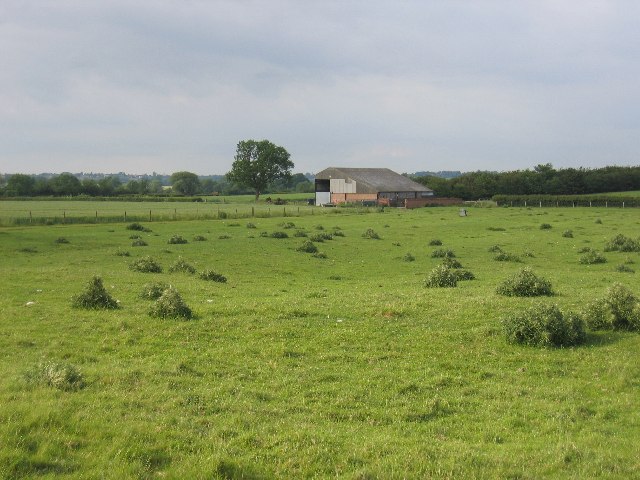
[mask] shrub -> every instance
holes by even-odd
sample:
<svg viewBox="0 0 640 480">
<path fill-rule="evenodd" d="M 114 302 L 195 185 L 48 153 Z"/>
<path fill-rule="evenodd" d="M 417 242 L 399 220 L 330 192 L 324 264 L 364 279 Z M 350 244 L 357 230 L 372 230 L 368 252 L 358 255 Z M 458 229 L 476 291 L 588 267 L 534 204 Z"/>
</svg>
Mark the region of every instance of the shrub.
<svg viewBox="0 0 640 480">
<path fill-rule="evenodd" d="M 594 264 L 606 263 L 606 258 L 602 254 L 595 250 L 590 250 L 580 257 L 579 262 L 581 264 L 589 265 Z"/>
<path fill-rule="evenodd" d="M 227 234 L 223 234 L 219 236 L 218 239 L 222 240 L 227 239 L 233 238 L 229 235 Z"/>
<path fill-rule="evenodd" d="M 503 251 L 500 246 L 496 244 L 497 245 L 493 245 L 488 248 L 488 252 L 494 253 L 497 252 L 501 252 Z"/>
<path fill-rule="evenodd" d="M 407 262 L 411 262 L 415 261 L 415 257 L 410 253 L 408 251 L 402 258 L 403 261 Z"/>
<path fill-rule="evenodd" d="M 168 244 L 185 244 L 189 242 L 186 239 L 179 235 L 174 235 L 168 240 Z"/>
<path fill-rule="evenodd" d="M 553 227 L 550 224 L 546 223 L 542 223 L 539 228 L 542 230 L 552 229 L 551 228 Z"/>
<path fill-rule="evenodd" d="M 580 317 L 573 313 L 563 314 L 556 305 L 535 305 L 519 314 L 515 314 L 504 318 L 502 322 L 506 337 L 508 342 L 525 345 L 547 347 L 562 347 L 578 345 L 584 342 L 586 338 L 584 323 Z"/>
<path fill-rule="evenodd" d="M 138 238 L 133 241 L 131 245 L 133 247 L 147 246 L 148 245 L 147 242 L 146 242 L 140 238 Z"/>
<path fill-rule="evenodd" d="M 332 240 L 333 238 L 332 234 L 322 232 L 322 233 L 313 234 L 311 237 L 309 237 L 311 241 L 320 243 L 325 241 L 326 240 Z"/>
<path fill-rule="evenodd" d="M 573 238 L 573 234 L 572 230 L 566 230 L 562 233 L 562 237 L 567 238 Z"/>
<path fill-rule="evenodd" d="M 269 233 L 265 231 L 259 234 L 260 237 L 269 237 Z"/>
<path fill-rule="evenodd" d="M 334 237 L 345 237 L 345 235 L 343 231 L 339 229 L 335 229 L 331 235 Z"/>
<path fill-rule="evenodd" d="M 102 280 L 99 276 L 94 276 L 89 282 L 85 291 L 78 295 L 73 297 L 72 302 L 73 307 L 77 308 L 92 309 L 118 309 L 118 302 L 112 298 L 104 287 Z"/>
<path fill-rule="evenodd" d="M 226 277 L 211 270 L 207 269 L 200 273 L 199 277 L 204 280 L 217 282 L 220 283 L 224 283 L 228 282 Z"/>
<path fill-rule="evenodd" d="M 316 252 L 312 254 L 313 257 L 321 259 L 326 259 L 328 258 L 326 254 L 323 252 Z"/>
<path fill-rule="evenodd" d="M 129 230 L 140 231 L 144 231 L 145 229 L 145 227 L 139 223 L 135 222 L 126 226 L 126 229 Z"/>
<path fill-rule="evenodd" d="M 591 252 L 593 248 L 586 246 L 581 248 L 576 252 L 579 253 L 584 253 Z"/>
<path fill-rule="evenodd" d="M 169 284 L 161 283 L 155 282 L 157 283 L 148 283 L 143 285 L 143 288 L 140 294 L 141 298 L 149 300 L 154 300 L 158 299 L 167 288 L 169 288 Z"/>
<path fill-rule="evenodd" d="M 623 264 L 616 266 L 616 271 L 624 273 L 635 273 L 635 270 L 628 266 L 624 264 Z"/>
<path fill-rule="evenodd" d="M 456 256 L 452 250 L 448 249 L 436 249 L 431 253 L 431 257 L 434 258 L 453 258 Z"/>
<path fill-rule="evenodd" d="M 368 228 L 362 235 L 363 238 L 372 239 L 380 239 L 380 237 L 372 228 Z"/>
<path fill-rule="evenodd" d="M 442 241 L 438 239 L 433 239 L 429 241 L 428 245 L 431 246 L 440 246 L 442 245 Z"/>
<path fill-rule="evenodd" d="M 468 270 L 458 269 L 452 271 L 453 275 L 455 276 L 457 281 L 462 281 L 473 280 L 476 278 L 474 274 L 470 271 Z"/>
<path fill-rule="evenodd" d="M 308 236 L 308 235 L 305 231 L 301 230 L 296 230 L 294 234 L 294 238 L 295 237 L 303 238 Z"/>
<path fill-rule="evenodd" d="M 250 229 L 254 229 L 257 228 L 255 224 L 251 222 L 249 222 L 246 224 L 246 228 Z"/>
<path fill-rule="evenodd" d="M 553 295 L 551 283 L 546 279 L 536 276 L 530 268 L 526 267 L 502 282 L 497 288 L 496 293 L 507 296 L 529 297 L 538 296 L 548 296 Z"/>
<path fill-rule="evenodd" d="M 135 234 L 130 236 L 129 235 L 129 239 L 133 240 L 141 238 L 140 235 Z"/>
<path fill-rule="evenodd" d="M 595 221 L 596 224 L 602 224 L 602 220 L 599 218 L 598 217 Z"/>
<path fill-rule="evenodd" d="M 504 231 L 507 229 L 500 227 L 493 227 L 491 226 L 487 228 L 487 230 L 492 231 Z"/>
<path fill-rule="evenodd" d="M 595 301 L 588 304 L 581 313 L 581 315 L 587 326 L 592 330 L 607 330 L 613 328 L 613 316 L 605 299 L 596 299 Z"/>
<path fill-rule="evenodd" d="M 610 251 L 631 252 L 636 252 L 640 251 L 640 242 L 632 239 L 621 234 L 618 234 L 611 240 L 605 244 L 604 251 L 606 252 Z"/>
<path fill-rule="evenodd" d="M 445 257 L 442 263 L 444 265 L 448 268 L 455 269 L 460 269 L 462 268 L 462 264 L 457 260 L 453 258 L 449 257 Z"/>
<path fill-rule="evenodd" d="M 507 253 L 503 251 L 500 252 L 494 256 L 494 260 L 497 261 L 514 262 L 518 263 L 522 261 L 521 260 L 517 255 Z"/>
<path fill-rule="evenodd" d="M 146 273 L 162 273 L 162 268 L 152 257 L 148 256 L 147 257 L 143 257 L 136 260 L 129 265 L 131 270 Z"/>
<path fill-rule="evenodd" d="M 305 240 L 301 245 L 296 248 L 296 251 L 308 253 L 316 253 L 318 250 L 317 246 L 309 240 Z"/>
<path fill-rule="evenodd" d="M 190 319 L 193 315 L 191 309 L 187 306 L 178 292 L 174 287 L 168 287 L 151 307 L 149 314 L 154 317 L 165 318 L 179 318 Z"/>
<path fill-rule="evenodd" d="M 69 240 L 64 237 L 58 237 L 55 241 L 54 239 L 54 243 L 61 244 L 66 244 L 70 243 Z"/>
<path fill-rule="evenodd" d="M 457 287 L 457 279 L 455 275 L 451 270 L 444 265 L 439 265 L 434 268 L 429 274 L 425 281 L 425 286 L 429 288 L 440 288 Z"/>
<path fill-rule="evenodd" d="M 119 249 L 117 249 L 115 253 L 116 256 L 128 257 L 130 256 L 130 252 L 125 250 Z"/>
<path fill-rule="evenodd" d="M 193 237 L 193 241 L 196 241 L 200 242 L 208 240 L 207 239 L 207 238 L 201 235 L 196 235 Z"/>
<path fill-rule="evenodd" d="M 324 230 L 324 226 L 320 224 L 318 224 L 313 227 L 317 230 Z"/>
<path fill-rule="evenodd" d="M 614 283 L 608 290 L 604 299 L 612 315 L 612 328 L 618 330 L 640 330 L 640 308 L 637 297 L 625 286 L 619 283 Z"/>
<path fill-rule="evenodd" d="M 285 232 L 277 231 L 270 233 L 270 237 L 273 238 L 279 239 L 288 238 L 288 234 Z"/>
<path fill-rule="evenodd" d="M 81 372 L 74 366 L 70 364 L 51 361 L 44 361 L 32 368 L 25 376 L 26 380 L 30 383 L 40 385 L 53 387 L 63 391 L 75 391 L 83 388 L 85 384 Z"/>
<path fill-rule="evenodd" d="M 169 272 L 181 272 L 193 274 L 197 271 L 192 265 L 187 262 L 180 256 L 169 268 Z"/>
<path fill-rule="evenodd" d="M 291 222 L 283 222 L 279 224 L 280 227 L 284 229 L 290 229 L 295 228 L 295 224 Z"/>
</svg>

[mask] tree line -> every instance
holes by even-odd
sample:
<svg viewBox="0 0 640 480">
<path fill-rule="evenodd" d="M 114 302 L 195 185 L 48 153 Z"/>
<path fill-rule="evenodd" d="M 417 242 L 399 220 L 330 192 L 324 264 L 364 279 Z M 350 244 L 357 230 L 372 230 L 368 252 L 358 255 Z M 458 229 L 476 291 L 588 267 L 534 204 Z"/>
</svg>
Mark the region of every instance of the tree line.
<svg viewBox="0 0 640 480">
<path fill-rule="evenodd" d="M 551 164 L 537 165 L 533 170 L 520 170 L 504 172 L 491 172 L 481 171 L 465 173 L 457 177 L 448 179 L 432 176 L 411 177 L 412 179 L 430 188 L 440 197 L 454 197 L 468 200 L 489 199 L 497 195 L 578 195 L 640 190 L 640 166 L 628 167 L 611 166 L 593 169 L 579 168 L 554 169 Z"/>
</svg>

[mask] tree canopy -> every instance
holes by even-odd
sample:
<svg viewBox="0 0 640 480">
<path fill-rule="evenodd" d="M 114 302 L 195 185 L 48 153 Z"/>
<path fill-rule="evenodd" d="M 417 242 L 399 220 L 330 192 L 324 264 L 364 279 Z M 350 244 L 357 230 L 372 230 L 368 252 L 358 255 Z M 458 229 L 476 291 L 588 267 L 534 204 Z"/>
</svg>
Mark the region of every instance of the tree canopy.
<svg viewBox="0 0 640 480">
<path fill-rule="evenodd" d="M 201 188 L 199 177 L 194 173 L 186 171 L 179 171 L 181 172 L 176 172 L 171 175 L 170 180 L 173 190 L 186 196 L 192 196 L 199 192 Z"/>
<path fill-rule="evenodd" d="M 228 180 L 239 185 L 254 189 L 256 201 L 269 184 L 279 179 L 289 179 L 294 165 L 290 160 L 290 154 L 282 147 L 274 144 L 267 140 L 256 141 L 252 140 L 239 141 L 231 169 L 226 175 Z"/>
</svg>

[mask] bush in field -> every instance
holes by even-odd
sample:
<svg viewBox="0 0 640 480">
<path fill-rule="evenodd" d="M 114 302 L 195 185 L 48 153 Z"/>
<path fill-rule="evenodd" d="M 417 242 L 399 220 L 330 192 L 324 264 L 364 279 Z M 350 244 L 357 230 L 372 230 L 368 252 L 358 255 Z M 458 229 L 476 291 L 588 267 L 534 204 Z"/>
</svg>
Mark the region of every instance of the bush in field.
<svg viewBox="0 0 640 480">
<path fill-rule="evenodd" d="M 379 239 L 381 238 L 372 228 L 368 228 L 362 235 L 363 238 L 372 239 Z"/>
<path fill-rule="evenodd" d="M 474 280 L 476 277 L 470 270 L 457 269 L 452 271 L 453 275 L 455 276 L 457 281 L 461 281 Z"/>
<path fill-rule="evenodd" d="M 611 240 L 605 244 L 604 251 L 607 252 L 611 251 L 630 252 L 636 252 L 640 251 L 640 242 L 633 239 L 625 236 L 621 234 L 618 234 Z"/>
<path fill-rule="evenodd" d="M 621 264 L 616 267 L 616 271 L 623 273 L 635 273 L 635 270 L 632 268 L 624 264 Z"/>
<path fill-rule="evenodd" d="M 403 261 L 407 262 L 411 262 L 415 261 L 415 257 L 409 252 L 407 252 L 402 258 Z"/>
<path fill-rule="evenodd" d="M 552 227 L 551 225 L 547 223 L 542 223 L 539 228 L 542 230 L 544 230 L 551 229 Z"/>
<path fill-rule="evenodd" d="M 49 386 L 64 391 L 75 391 L 83 388 L 85 384 L 82 374 L 76 367 L 70 364 L 51 361 L 46 361 L 38 364 L 25 374 L 25 378 L 28 382 L 36 385 Z"/>
<path fill-rule="evenodd" d="M 78 295 L 73 297 L 72 302 L 73 307 L 77 308 L 92 309 L 119 309 L 117 301 L 112 298 L 104 287 L 102 280 L 99 276 L 94 276 L 89 282 L 84 292 Z"/>
<path fill-rule="evenodd" d="M 197 271 L 192 265 L 187 262 L 180 256 L 169 268 L 169 272 L 181 272 L 193 274 Z"/>
<path fill-rule="evenodd" d="M 283 222 L 279 224 L 280 227 L 284 229 L 290 229 L 295 228 L 295 224 L 292 222 Z"/>
<path fill-rule="evenodd" d="M 58 237 L 55 241 L 54 239 L 54 243 L 61 244 L 66 244 L 70 243 L 69 240 L 64 237 Z"/>
<path fill-rule="evenodd" d="M 272 232 L 269 236 L 272 238 L 281 239 L 288 238 L 288 234 L 286 232 L 278 231 L 274 231 L 276 232 Z"/>
<path fill-rule="evenodd" d="M 428 245 L 431 246 L 440 246 L 442 245 L 442 241 L 439 239 L 433 239 L 429 241 Z"/>
<path fill-rule="evenodd" d="M 328 258 L 326 254 L 323 252 L 318 251 L 318 252 L 313 253 L 312 256 L 316 258 L 322 259 L 326 259 Z"/>
<path fill-rule="evenodd" d="M 496 288 L 496 293 L 507 296 L 529 297 L 538 296 L 548 296 L 553 295 L 551 283 L 547 280 L 537 276 L 530 268 L 526 267 L 515 274 L 509 277 L 505 280 Z"/>
<path fill-rule="evenodd" d="M 168 287 L 151 307 L 149 314 L 154 317 L 165 318 L 179 318 L 190 319 L 193 315 L 191 309 L 186 304 L 176 289 L 172 287 Z"/>
<path fill-rule="evenodd" d="M 493 231 L 505 231 L 506 229 L 502 227 L 495 227 L 491 226 L 486 228 L 488 229 L 486 230 Z"/>
<path fill-rule="evenodd" d="M 139 223 L 135 222 L 126 226 L 127 231 L 128 230 L 139 231 L 144 231 L 145 229 L 145 227 Z"/>
<path fill-rule="evenodd" d="M 434 268 L 429 274 L 425 280 L 425 286 L 429 288 L 440 288 L 457 287 L 457 278 L 455 274 L 448 268 L 444 265 L 439 265 Z"/>
<path fill-rule="evenodd" d="M 251 222 L 249 222 L 246 224 L 246 228 L 250 229 L 254 229 L 257 228 L 255 224 Z"/>
<path fill-rule="evenodd" d="M 227 239 L 231 239 L 232 237 L 230 235 L 226 234 L 221 234 L 223 235 L 219 235 L 218 239 L 222 240 Z"/>
<path fill-rule="evenodd" d="M 199 277 L 204 280 L 217 282 L 220 283 L 224 283 L 228 282 L 226 277 L 211 270 L 207 269 L 200 273 Z"/>
<path fill-rule="evenodd" d="M 130 270 L 146 273 L 162 273 L 162 268 L 152 257 L 148 256 L 140 258 L 129 264 Z"/>
<path fill-rule="evenodd" d="M 164 283 L 160 283 L 156 282 L 157 283 L 148 283 L 143 285 L 143 288 L 140 294 L 140 297 L 147 300 L 157 300 L 168 287 L 169 289 L 169 285 Z"/>
<path fill-rule="evenodd" d="M 602 224 L 602 220 L 599 218 L 598 217 L 595 221 L 596 224 Z"/>
<path fill-rule="evenodd" d="M 497 245 L 493 245 L 488 248 L 488 252 L 493 253 L 499 252 L 503 252 L 502 248 L 499 245 L 495 244 Z"/>
<path fill-rule="evenodd" d="M 449 257 L 444 257 L 442 264 L 451 269 L 459 269 L 463 268 L 462 264 L 457 260 L 453 258 Z"/>
<path fill-rule="evenodd" d="M 636 296 L 625 286 L 619 283 L 614 283 L 608 290 L 604 299 L 612 315 L 612 328 L 618 330 L 640 330 L 640 305 Z"/>
<path fill-rule="evenodd" d="M 301 245 L 296 248 L 296 251 L 308 253 L 316 253 L 318 250 L 317 246 L 309 240 L 305 240 Z"/>
<path fill-rule="evenodd" d="M 589 304 L 582 310 L 581 315 L 590 330 L 609 330 L 613 328 L 613 316 L 606 301 L 603 299 L 597 299 Z"/>
<path fill-rule="evenodd" d="M 193 237 L 193 241 L 202 242 L 202 241 L 206 241 L 208 239 L 204 236 L 200 235 L 196 235 Z"/>
<path fill-rule="evenodd" d="M 494 256 L 494 260 L 496 261 L 500 261 L 511 262 L 520 263 L 521 259 L 516 255 L 507 253 L 503 251 L 501 251 Z"/>
<path fill-rule="evenodd" d="M 305 231 L 301 230 L 296 230 L 293 236 L 301 238 L 308 237 L 308 235 Z"/>
<path fill-rule="evenodd" d="M 186 239 L 179 235 L 174 235 L 168 240 L 168 244 L 187 244 L 188 242 Z"/>
<path fill-rule="evenodd" d="M 337 227 L 336 228 L 331 235 L 334 237 L 345 237 L 345 236 L 344 232 Z"/>
<path fill-rule="evenodd" d="M 325 241 L 326 240 L 332 240 L 333 238 L 332 234 L 322 232 L 320 233 L 314 234 L 309 237 L 311 241 L 320 243 Z"/>
<path fill-rule="evenodd" d="M 115 253 L 116 256 L 130 257 L 130 252 L 125 250 L 119 249 L 117 249 Z"/>
<path fill-rule="evenodd" d="M 567 238 L 573 238 L 573 234 L 572 230 L 565 230 L 562 235 L 562 237 Z"/>
<path fill-rule="evenodd" d="M 586 246 L 585 247 L 581 247 L 577 252 L 578 253 L 587 253 L 592 251 L 594 250 L 590 247 Z"/>
<path fill-rule="evenodd" d="M 590 250 L 583 254 L 579 259 L 579 263 L 587 265 L 605 263 L 607 262 L 606 258 L 599 252 L 595 250 Z"/>
<path fill-rule="evenodd" d="M 583 320 L 577 315 L 573 313 L 564 313 L 555 305 L 538 305 L 533 306 L 521 313 L 508 316 L 502 321 L 505 334 L 508 342 L 525 345 L 547 347 L 565 347 L 578 345 L 584 342 L 587 337 Z"/>
<path fill-rule="evenodd" d="M 431 257 L 434 258 L 453 258 L 456 256 L 454 252 L 452 250 L 448 249 L 436 249 L 431 253 Z"/>
<path fill-rule="evenodd" d="M 140 238 L 138 238 L 134 240 L 131 245 L 133 247 L 137 247 L 146 246 L 148 245 L 147 242 L 146 242 Z"/>
</svg>

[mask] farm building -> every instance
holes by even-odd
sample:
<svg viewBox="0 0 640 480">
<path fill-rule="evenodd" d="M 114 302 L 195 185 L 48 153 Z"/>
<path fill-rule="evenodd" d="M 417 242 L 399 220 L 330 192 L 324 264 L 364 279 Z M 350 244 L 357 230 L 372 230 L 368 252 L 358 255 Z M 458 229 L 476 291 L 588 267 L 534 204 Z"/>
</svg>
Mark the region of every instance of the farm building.
<svg viewBox="0 0 640 480">
<path fill-rule="evenodd" d="M 433 191 L 427 187 L 411 180 L 386 168 L 343 168 L 331 167 L 317 173 L 315 177 L 315 201 L 316 205 L 334 204 L 358 202 L 379 204 L 393 206 L 405 206 L 407 201 L 423 199 L 433 196 Z"/>
</svg>

